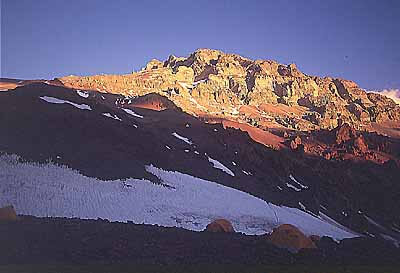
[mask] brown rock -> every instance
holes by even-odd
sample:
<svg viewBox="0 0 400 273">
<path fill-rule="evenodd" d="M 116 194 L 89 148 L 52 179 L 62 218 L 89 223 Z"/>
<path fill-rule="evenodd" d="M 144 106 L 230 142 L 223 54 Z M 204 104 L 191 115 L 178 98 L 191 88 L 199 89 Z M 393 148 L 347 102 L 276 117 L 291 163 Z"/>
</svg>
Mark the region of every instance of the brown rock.
<svg viewBox="0 0 400 273">
<path fill-rule="evenodd" d="M 290 146 L 292 150 L 296 150 L 297 149 L 302 145 L 302 141 L 300 136 L 297 136 L 290 142 Z"/>
<path fill-rule="evenodd" d="M 341 144 L 346 142 L 350 140 L 355 138 L 356 134 L 355 130 L 348 124 L 346 123 L 337 128 L 336 135 L 336 142 L 337 144 Z"/>
<path fill-rule="evenodd" d="M 17 220 L 17 216 L 15 210 L 13 206 L 5 206 L 7 207 L 0 208 L 0 221 L 15 221 Z"/>
<path fill-rule="evenodd" d="M 268 236 L 268 240 L 275 245 L 281 248 L 286 248 L 292 251 L 296 252 L 301 249 L 306 248 L 316 248 L 316 246 L 312 240 L 308 237 L 303 234 L 299 229 L 292 225 L 288 224 L 284 224 L 275 229 L 274 229 L 272 233 Z"/>
<path fill-rule="evenodd" d="M 215 220 L 209 224 L 207 226 L 205 230 L 205 231 L 212 232 L 226 232 L 228 233 L 235 232 L 235 231 L 232 225 L 228 220 L 224 219 L 217 219 Z"/>
<path fill-rule="evenodd" d="M 288 138 L 289 136 L 289 134 L 285 131 L 283 134 L 284 139 L 285 138 Z"/>
<path fill-rule="evenodd" d="M 296 150 L 298 147 L 298 146 L 294 140 L 293 139 L 290 143 L 290 147 L 292 150 Z"/>
<path fill-rule="evenodd" d="M 158 111 L 169 109 L 177 110 L 178 108 L 174 103 L 167 98 L 161 95 L 154 93 L 152 93 L 133 99 L 130 105 L 130 106 L 147 109 Z"/>
<path fill-rule="evenodd" d="M 296 136 L 294 140 L 294 141 L 297 145 L 302 144 L 302 140 L 300 136 Z"/>
<path fill-rule="evenodd" d="M 354 141 L 354 147 L 356 150 L 357 151 L 361 153 L 366 153 L 368 150 L 368 145 L 366 141 L 362 135 L 359 135 Z"/>
</svg>

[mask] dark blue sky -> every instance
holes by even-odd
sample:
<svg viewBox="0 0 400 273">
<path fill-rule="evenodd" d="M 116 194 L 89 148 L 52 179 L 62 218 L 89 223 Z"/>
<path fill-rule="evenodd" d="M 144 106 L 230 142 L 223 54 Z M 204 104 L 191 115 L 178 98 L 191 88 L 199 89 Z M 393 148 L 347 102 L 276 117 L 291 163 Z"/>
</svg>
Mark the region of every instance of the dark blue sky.
<svg viewBox="0 0 400 273">
<path fill-rule="evenodd" d="M 303 1 L 299 0 L 285 1 L 217 1 L 183 1 L 73 0 L 2 0 L 1 21 L 1 55 L 2 77 L 21 78 L 52 78 L 70 74 L 85 75 L 100 73 L 127 73 L 141 68 L 152 58 L 165 59 L 171 54 L 185 56 L 198 48 L 214 48 L 252 58 L 273 59 L 283 63 L 295 62 L 302 71 L 310 75 L 341 77 L 354 80 L 362 87 L 368 89 L 400 88 L 400 1 L 341 0 L 329 1 Z"/>
</svg>

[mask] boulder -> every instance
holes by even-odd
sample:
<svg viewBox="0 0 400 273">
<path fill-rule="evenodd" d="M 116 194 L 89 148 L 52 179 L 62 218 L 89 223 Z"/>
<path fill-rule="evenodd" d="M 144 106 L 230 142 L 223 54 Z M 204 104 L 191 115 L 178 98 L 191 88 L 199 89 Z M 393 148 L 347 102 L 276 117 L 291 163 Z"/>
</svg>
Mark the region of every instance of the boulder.
<svg viewBox="0 0 400 273">
<path fill-rule="evenodd" d="M 312 240 L 301 232 L 298 228 L 292 225 L 288 224 L 284 224 L 275 229 L 274 229 L 272 233 L 268 236 L 268 240 L 273 244 L 281 248 L 285 248 L 293 252 L 296 252 L 301 249 L 306 248 L 316 248 L 316 246 Z"/>
<path fill-rule="evenodd" d="M 212 232 L 223 232 L 230 233 L 235 232 L 235 231 L 232 225 L 229 220 L 223 219 L 217 219 L 207 225 L 205 231 Z"/>
<path fill-rule="evenodd" d="M 15 221 L 17 220 L 17 216 L 15 210 L 13 206 L 5 206 L 7 207 L 0 208 L 0 221 Z"/>
<path fill-rule="evenodd" d="M 305 147 L 302 145 L 302 141 L 300 136 L 297 136 L 290 142 L 290 146 L 292 150 L 297 150 L 300 146 L 300 149 L 304 149 L 301 147 Z"/>
<path fill-rule="evenodd" d="M 294 141 L 297 145 L 302 144 L 302 140 L 300 136 L 296 136 L 294 139 Z"/>
</svg>

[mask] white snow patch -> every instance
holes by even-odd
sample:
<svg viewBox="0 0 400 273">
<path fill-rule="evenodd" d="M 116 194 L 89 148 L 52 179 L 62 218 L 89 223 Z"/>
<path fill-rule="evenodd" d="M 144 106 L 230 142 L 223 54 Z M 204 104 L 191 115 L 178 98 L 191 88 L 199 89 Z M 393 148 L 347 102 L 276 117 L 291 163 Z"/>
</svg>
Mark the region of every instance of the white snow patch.
<svg viewBox="0 0 400 273">
<path fill-rule="evenodd" d="M 49 103 L 58 104 L 69 104 L 79 109 L 84 110 L 92 110 L 91 107 L 85 104 L 77 104 L 69 101 L 56 98 L 47 96 L 46 96 L 39 97 L 39 98 Z"/>
<path fill-rule="evenodd" d="M 212 163 L 214 168 L 219 169 L 232 176 L 235 176 L 233 172 L 228 168 L 224 165 L 218 161 L 209 157 L 210 156 L 206 156 L 208 157 L 208 161 Z"/>
<path fill-rule="evenodd" d="M 187 149 L 184 150 L 187 154 L 190 150 Z"/>
<path fill-rule="evenodd" d="M 191 145 L 194 143 L 187 138 L 178 134 L 175 132 L 173 133 L 172 134 L 172 135 L 188 144 Z"/>
<path fill-rule="evenodd" d="M 219 131 L 215 128 L 212 130 L 215 132 Z"/>
<path fill-rule="evenodd" d="M 338 239 L 357 237 L 357 234 L 344 230 L 312 216 L 298 209 L 274 205 L 244 192 L 212 182 L 177 172 L 167 171 L 149 165 L 145 169 L 158 177 L 173 188 L 156 185 L 146 180 L 133 179 L 109 181 L 105 182 L 94 178 L 86 177 L 64 166 L 59 166 L 52 164 L 20 163 L 17 156 L 1 155 L 0 160 L 0 168 L 2 172 L 0 179 L 0 207 L 12 204 L 19 214 L 32 215 L 40 217 L 76 217 L 86 219 L 94 219 L 101 218 L 113 221 L 132 221 L 136 223 L 157 224 L 163 226 L 174 226 L 197 231 L 203 230 L 209 222 L 217 218 L 224 218 L 232 222 L 235 230 L 248 234 L 263 234 L 284 223 L 295 225 L 307 235 L 329 236 Z"/>
<path fill-rule="evenodd" d="M 366 231 L 364 233 L 371 237 L 377 237 L 375 235 Z"/>
<path fill-rule="evenodd" d="M 311 211 L 307 209 L 305 205 L 303 203 L 299 202 L 298 203 L 302 210 L 312 215 L 317 218 L 320 218 L 319 215 L 317 215 Z"/>
<path fill-rule="evenodd" d="M 202 79 L 204 80 L 201 80 L 193 82 L 193 86 L 195 86 L 199 84 L 200 83 L 202 83 L 206 81 L 206 79 Z"/>
<path fill-rule="evenodd" d="M 235 166 L 237 165 L 236 162 L 232 161 L 232 165 Z"/>
<path fill-rule="evenodd" d="M 102 94 L 101 97 L 104 101 L 105 99 L 105 98 Z"/>
<path fill-rule="evenodd" d="M 117 115 L 113 115 L 109 113 L 102 113 L 102 115 L 103 115 L 110 118 L 120 121 L 122 121 Z"/>
<path fill-rule="evenodd" d="M 199 152 L 195 150 L 194 153 L 198 155 L 199 155 Z"/>
<path fill-rule="evenodd" d="M 381 229 L 386 230 L 386 228 L 381 225 L 377 222 L 375 221 L 371 218 L 365 215 L 364 216 L 368 222 L 380 228 Z"/>
<path fill-rule="evenodd" d="M 391 228 L 396 232 L 400 233 L 400 229 L 397 228 L 393 226 Z"/>
<path fill-rule="evenodd" d="M 167 145 L 164 146 L 169 150 L 171 150 L 171 148 Z"/>
<path fill-rule="evenodd" d="M 298 202 L 298 203 L 302 210 L 307 211 L 306 207 L 300 202 Z"/>
<path fill-rule="evenodd" d="M 279 186 L 276 187 L 281 191 L 284 190 Z"/>
<path fill-rule="evenodd" d="M 137 128 L 139 127 L 135 124 L 132 125 L 136 128 Z"/>
<path fill-rule="evenodd" d="M 251 173 L 244 170 L 242 170 L 243 173 L 249 176 L 251 175 Z"/>
<path fill-rule="evenodd" d="M 298 192 L 302 190 L 293 185 L 289 183 L 286 183 L 286 186 L 293 189 Z"/>
<path fill-rule="evenodd" d="M 138 118 L 143 118 L 143 116 L 136 113 L 130 109 L 122 108 L 122 110 L 131 115 Z"/>
<path fill-rule="evenodd" d="M 77 94 L 82 97 L 84 98 L 88 98 L 89 96 L 89 92 L 86 91 L 76 90 Z"/>
<path fill-rule="evenodd" d="M 304 189 L 308 189 L 308 186 L 306 186 L 297 181 L 292 175 L 289 175 L 289 178 L 297 184 L 302 188 Z"/>
<path fill-rule="evenodd" d="M 388 235 L 384 234 L 380 234 L 381 237 L 382 235 L 382 238 L 386 240 L 392 242 L 398 249 L 400 246 L 400 241 Z"/>
</svg>

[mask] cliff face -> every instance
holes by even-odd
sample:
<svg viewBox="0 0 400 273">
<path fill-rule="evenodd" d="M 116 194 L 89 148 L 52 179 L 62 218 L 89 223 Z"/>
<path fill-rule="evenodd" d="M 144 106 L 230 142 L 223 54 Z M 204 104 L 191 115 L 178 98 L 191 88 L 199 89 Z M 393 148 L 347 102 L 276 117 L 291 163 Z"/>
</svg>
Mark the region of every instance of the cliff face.
<svg viewBox="0 0 400 273">
<path fill-rule="evenodd" d="M 310 76 L 299 71 L 295 64 L 284 65 L 268 60 L 251 60 L 235 54 L 227 54 L 217 50 L 199 49 L 186 58 L 171 55 L 166 61 L 152 60 L 140 72 L 124 75 L 100 75 L 85 77 L 69 76 L 58 79 L 66 86 L 81 89 L 88 89 L 134 97 L 151 93 L 158 93 L 169 98 L 185 111 L 198 116 L 216 116 L 248 123 L 258 127 L 282 127 L 299 130 L 332 129 L 343 123 L 347 123 L 358 129 L 369 126 L 372 122 L 383 123 L 389 121 L 400 121 L 400 106 L 387 97 L 373 93 L 367 93 L 355 83 L 348 80 Z"/>
</svg>

